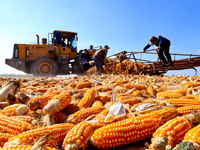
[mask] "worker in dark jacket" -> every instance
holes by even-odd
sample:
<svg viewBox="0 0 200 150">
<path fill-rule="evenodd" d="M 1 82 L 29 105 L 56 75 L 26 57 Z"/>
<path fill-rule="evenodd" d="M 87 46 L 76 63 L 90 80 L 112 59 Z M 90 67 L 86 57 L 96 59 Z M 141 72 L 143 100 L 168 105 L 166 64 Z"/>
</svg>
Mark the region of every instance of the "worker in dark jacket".
<svg viewBox="0 0 200 150">
<path fill-rule="evenodd" d="M 88 50 L 86 49 L 85 48 L 81 54 L 81 63 L 83 66 L 84 70 L 88 70 L 89 68 L 89 61 L 91 61 L 91 58 Z"/>
<path fill-rule="evenodd" d="M 99 75 L 102 75 L 100 74 L 104 73 L 103 67 L 102 66 L 104 65 L 104 61 L 106 57 L 108 50 L 109 49 L 111 49 L 106 45 L 105 44 L 104 48 L 102 48 L 96 51 L 93 57 L 95 65 L 97 69 Z"/>
<path fill-rule="evenodd" d="M 144 48 L 142 52 L 145 52 L 150 46 L 155 45 L 157 46 L 156 50 L 158 51 L 159 58 L 162 60 L 163 64 L 163 66 L 167 67 L 165 66 L 167 66 L 167 62 L 169 62 L 169 65 L 172 66 L 173 66 L 173 63 L 169 52 L 170 46 L 170 40 L 167 39 L 161 36 L 152 36 L 150 39 L 150 43 L 147 44 Z M 165 53 L 165 57 L 164 55 Z M 167 57 L 167 61 L 166 59 Z"/>
</svg>

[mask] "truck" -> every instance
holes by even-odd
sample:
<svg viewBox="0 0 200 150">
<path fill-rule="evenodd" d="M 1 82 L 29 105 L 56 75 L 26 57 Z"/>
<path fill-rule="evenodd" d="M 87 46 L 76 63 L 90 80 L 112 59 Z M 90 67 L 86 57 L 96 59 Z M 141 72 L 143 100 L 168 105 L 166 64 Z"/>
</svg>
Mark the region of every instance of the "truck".
<svg viewBox="0 0 200 150">
<path fill-rule="evenodd" d="M 5 59 L 5 63 L 10 66 L 16 69 L 24 72 L 28 74 L 33 74 L 34 76 L 41 77 L 53 77 L 57 75 L 76 74 L 86 71 L 85 67 L 81 64 L 81 56 L 82 50 L 78 52 L 77 51 L 77 47 L 78 35 L 76 32 L 66 31 L 55 30 L 51 33 L 48 33 L 48 41 L 46 38 L 42 38 L 42 42 L 40 43 L 39 35 L 35 35 L 37 36 L 37 43 L 29 44 L 14 44 L 13 55 L 11 59 Z M 91 58 L 92 59 L 96 49 L 91 48 L 88 51 Z"/>
</svg>

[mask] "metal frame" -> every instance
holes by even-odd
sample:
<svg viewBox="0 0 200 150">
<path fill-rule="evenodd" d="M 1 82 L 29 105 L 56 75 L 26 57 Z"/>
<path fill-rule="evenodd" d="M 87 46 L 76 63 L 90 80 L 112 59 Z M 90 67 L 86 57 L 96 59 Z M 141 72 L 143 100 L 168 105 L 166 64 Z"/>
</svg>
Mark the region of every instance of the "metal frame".
<svg viewBox="0 0 200 150">
<path fill-rule="evenodd" d="M 190 69 L 194 69 L 197 75 L 197 71 L 195 67 L 196 67 L 200 66 L 200 55 L 188 54 L 184 54 L 170 53 L 171 57 L 173 58 L 172 60 L 174 64 L 173 66 L 164 67 L 161 62 L 159 56 L 157 60 L 158 61 L 153 61 L 142 59 L 142 55 L 145 54 L 150 54 L 154 55 L 157 54 L 158 56 L 158 51 L 157 51 L 154 49 L 149 49 L 151 50 L 147 50 L 145 53 L 141 52 L 128 52 L 124 51 L 110 56 L 108 58 L 115 56 L 120 56 L 122 53 L 128 59 L 134 60 L 136 62 L 142 62 L 148 65 L 152 65 L 154 67 L 149 67 L 154 69 L 152 70 L 149 69 L 145 70 L 145 73 L 156 74 L 161 74 L 165 73 L 169 70 L 179 70 Z M 187 58 L 181 59 L 177 59 L 176 57 L 179 56 L 183 56 Z M 141 54 L 139 59 L 135 55 L 137 54 Z M 152 52 L 152 51 L 156 51 L 157 52 Z"/>
</svg>

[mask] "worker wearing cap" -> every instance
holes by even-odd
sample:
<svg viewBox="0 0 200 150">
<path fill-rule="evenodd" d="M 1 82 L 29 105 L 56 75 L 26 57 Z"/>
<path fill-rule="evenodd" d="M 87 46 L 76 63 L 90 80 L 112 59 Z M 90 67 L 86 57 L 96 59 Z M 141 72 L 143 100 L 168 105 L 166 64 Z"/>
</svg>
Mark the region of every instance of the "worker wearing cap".
<svg viewBox="0 0 200 150">
<path fill-rule="evenodd" d="M 169 65 L 172 66 L 173 64 L 169 51 L 170 47 L 170 40 L 167 39 L 161 36 L 152 36 L 150 39 L 150 43 L 147 44 L 144 48 L 142 52 L 145 52 L 150 46 L 155 45 L 157 46 L 156 50 L 158 50 L 158 54 L 160 59 L 162 60 L 163 64 L 163 66 L 167 66 L 166 63 L 169 62 Z M 166 56 L 166 58 L 164 57 Z M 165 59 L 167 58 L 167 60 Z M 165 53 L 165 56 L 164 55 Z"/>
<path fill-rule="evenodd" d="M 104 73 L 103 67 L 102 66 L 104 65 L 104 61 L 106 57 L 108 50 L 109 49 L 111 49 L 106 45 L 105 44 L 104 48 L 102 48 L 96 51 L 93 57 L 95 65 L 97 69 L 99 75 L 102 75 L 100 74 Z"/>
</svg>

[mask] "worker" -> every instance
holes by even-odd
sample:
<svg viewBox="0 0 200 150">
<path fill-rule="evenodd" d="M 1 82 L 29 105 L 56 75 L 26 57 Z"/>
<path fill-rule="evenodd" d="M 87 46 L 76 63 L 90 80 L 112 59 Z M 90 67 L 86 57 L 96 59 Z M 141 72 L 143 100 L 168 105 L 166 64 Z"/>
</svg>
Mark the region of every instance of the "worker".
<svg viewBox="0 0 200 150">
<path fill-rule="evenodd" d="M 152 36 L 150 39 L 150 43 L 147 44 L 142 51 L 143 52 L 145 52 L 150 46 L 155 45 L 157 46 L 156 50 L 158 51 L 159 58 L 162 60 L 163 64 L 163 66 L 173 66 L 173 63 L 169 52 L 170 46 L 170 40 L 167 39 L 161 36 Z M 169 64 L 166 63 L 168 62 Z M 165 53 L 165 57 L 164 55 Z M 167 57 L 167 61 L 166 59 Z"/>
<path fill-rule="evenodd" d="M 95 65 L 97 69 L 99 75 L 103 75 L 101 74 L 105 72 L 102 66 L 104 65 L 104 63 L 108 50 L 109 49 L 110 49 L 107 44 L 106 46 L 105 44 L 104 48 L 102 48 L 96 51 L 93 57 Z"/>
<path fill-rule="evenodd" d="M 81 54 L 81 63 L 83 66 L 84 70 L 88 70 L 89 68 L 89 61 L 91 61 L 91 58 L 88 50 L 86 49 L 84 49 Z"/>
</svg>

